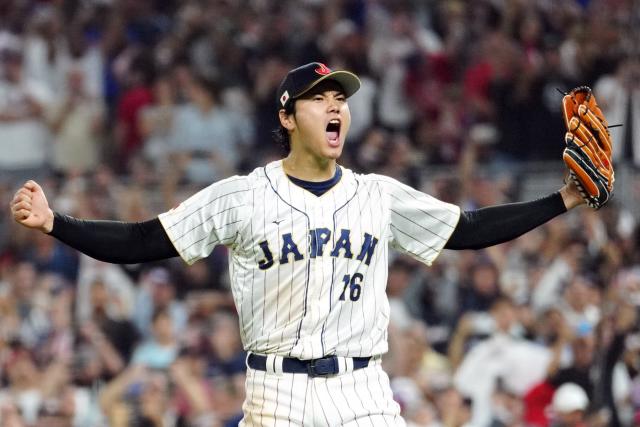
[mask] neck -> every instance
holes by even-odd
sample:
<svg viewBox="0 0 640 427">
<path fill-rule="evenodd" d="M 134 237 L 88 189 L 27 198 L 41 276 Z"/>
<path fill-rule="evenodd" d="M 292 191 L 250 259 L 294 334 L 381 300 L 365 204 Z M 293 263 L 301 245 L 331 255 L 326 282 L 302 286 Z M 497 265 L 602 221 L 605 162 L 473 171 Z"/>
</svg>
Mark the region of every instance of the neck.
<svg viewBox="0 0 640 427">
<path fill-rule="evenodd" d="M 282 162 L 285 173 L 296 178 L 308 181 L 317 182 L 325 181 L 330 179 L 335 175 L 336 169 L 336 160 L 332 159 L 301 155 L 292 151 Z"/>
<path fill-rule="evenodd" d="M 212 100 L 204 99 L 193 102 L 202 113 L 208 113 L 214 108 L 215 104 Z"/>
<path fill-rule="evenodd" d="M 173 345 L 175 341 L 173 337 L 169 336 L 159 336 L 157 337 L 156 338 L 156 342 L 162 346 L 171 346 Z"/>
</svg>

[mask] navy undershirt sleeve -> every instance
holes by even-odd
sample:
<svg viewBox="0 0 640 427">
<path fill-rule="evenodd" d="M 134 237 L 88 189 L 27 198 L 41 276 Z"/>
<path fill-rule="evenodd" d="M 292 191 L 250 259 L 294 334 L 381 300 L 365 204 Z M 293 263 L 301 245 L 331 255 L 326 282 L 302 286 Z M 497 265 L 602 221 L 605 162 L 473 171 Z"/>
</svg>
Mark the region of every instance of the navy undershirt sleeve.
<svg viewBox="0 0 640 427">
<path fill-rule="evenodd" d="M 160 260 L 179 256 L 158 218 L 143 222 L 129 222 L 94 220 L 83 220 L 54 212 L 54 220 L 53 229 L 49 234 L 75 249 L 101 261 L 122 264 L 133 264 Z"/>
<path fill-rule="evenodd" d="M 101 261 L 124 264 L 130 264 L 161 260 L 178 256 L 177 252 L 161 224 L 158 218 L 143 222 L 128 222 L 93 220 L 83 220 L 55 213 L 53 229 L 50 234 L 73 248 Z M 549 196 L 533 201 L 500 205 L 461 213 L 461 217 L 445 248 L 458 250 L 465 249 L 479 249 L 509 241 L 567 211 L 559 192 Z"/>
<path fill-rule="evenodd" d="M 445 248 L 458 250 L 467 249 L 481 249 L 514 239 L 559 215 L 567 211 L 560 193 L 556 193 L 533 201 L 507 204 L 489 207 L 471 211 L 462 211 L 460 219 Z"/>
</svg>

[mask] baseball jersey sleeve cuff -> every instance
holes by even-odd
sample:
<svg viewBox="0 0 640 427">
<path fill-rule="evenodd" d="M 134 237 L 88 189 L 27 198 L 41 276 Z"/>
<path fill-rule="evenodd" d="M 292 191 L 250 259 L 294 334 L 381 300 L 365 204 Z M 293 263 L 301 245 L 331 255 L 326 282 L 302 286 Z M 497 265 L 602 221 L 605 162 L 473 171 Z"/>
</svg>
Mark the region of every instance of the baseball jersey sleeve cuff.
<svg viewBox="0 0 640 427">
<path fill-rule="evenodd" d="M 176 251 L 180 257 L 186 264 L 191 265 L 197 261 L 197 259 L 189 258 L 181 249 L 176 243 L 177 237 L 174 230 L 170 226 L 168 223 L 168 213 L 164 213 L 157 216 L 164 230 Z"/>
</svg>

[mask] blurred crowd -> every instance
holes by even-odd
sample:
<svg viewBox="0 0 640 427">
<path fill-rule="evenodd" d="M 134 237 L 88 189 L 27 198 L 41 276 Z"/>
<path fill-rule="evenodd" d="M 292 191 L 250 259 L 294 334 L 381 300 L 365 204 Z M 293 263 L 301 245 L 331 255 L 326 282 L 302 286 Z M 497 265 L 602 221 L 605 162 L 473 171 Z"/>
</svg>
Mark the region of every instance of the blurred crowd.
<svg viewBox="0 0 640 427">
<path fill-rule="evenodd" d="M 466 209 L 519 200 L 522 162 L 553 160 L 561 167 L 564 127 L 560 112 L 560 93 L 582 83 L 592 86 L 610 124 L 625 123 L 613 130 L 615 163 L 640 168 L 640 3 L 632 0 L 5 0 L 0 5 L 0 197 L 3 207 L 25 178 L 40 181 L 54 210 L 80 217 L 138 221 L 152 218 L 213 181 L 250 170 L 284 154 L 271 138 L 277 126 L 276 89 L 287 70 L 313 60 L 356 72 L 362 80 L 362 89 L 349 100 L 353 123 L 341 163 L 358 171 L 386 174 Z M 510 243 L 480 251 L 444 251 L 430 269 L 398 254 L 390 266 L 388 293 L 391 303 L 390 350 L 383 360 L 403 415 L 411 427 L 640 426 L 640 229 L 630 209 L 615 201 L 599 212 L 579 208 Z M 197 426 L 222 427 L 238 425 L 244 393 L 245 359 L 228 282 L 226 248 L 216 248 L 211 257 L 188 267 L 178 259 L 143 265 L 107 265 L 80 254 L 45 235 L 19 228 L 5 211 L 0 217 L 0 425 L 7 427 Z"/>
</svg>

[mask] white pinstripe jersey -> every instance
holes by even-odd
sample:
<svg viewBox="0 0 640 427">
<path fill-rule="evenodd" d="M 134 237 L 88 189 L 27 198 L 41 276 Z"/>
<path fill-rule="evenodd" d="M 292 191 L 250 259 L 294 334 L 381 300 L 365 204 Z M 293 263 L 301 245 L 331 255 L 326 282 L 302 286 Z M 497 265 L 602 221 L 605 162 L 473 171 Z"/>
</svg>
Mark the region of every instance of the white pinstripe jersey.
<svg viewBox="0 0 640 427">
<path fill-rule="evenodd" d="M 246 351 L 308 359 L 332 354 L 350 357 L 379 355 L 386 352 L 389 306 L 385 291 L 388 271 L 388 246 L 393 247 L 429 265 L 439 254 L 457 224 L 460 212 L 458 207 L 438 200 L 390 178 L 378 175 L 361 175 L 344 168 L 340 182 L 319 197 L 292 183 L 284 173 L 281 160 L 255 170 L 247 176 L 235 176 L 213 184 L 197 193 L 177 207 L 158 216 L 181 257 L 190 264 L 209 255 L 216 244 L 224 244 L 230 249 L 229 266 L 232 290 L 240 321 L 241 336 Z"/>
</svg>

